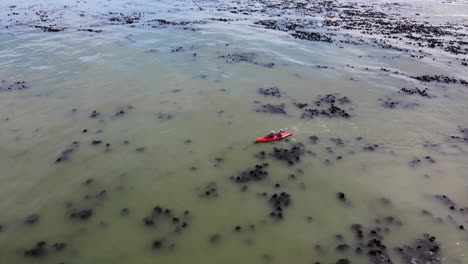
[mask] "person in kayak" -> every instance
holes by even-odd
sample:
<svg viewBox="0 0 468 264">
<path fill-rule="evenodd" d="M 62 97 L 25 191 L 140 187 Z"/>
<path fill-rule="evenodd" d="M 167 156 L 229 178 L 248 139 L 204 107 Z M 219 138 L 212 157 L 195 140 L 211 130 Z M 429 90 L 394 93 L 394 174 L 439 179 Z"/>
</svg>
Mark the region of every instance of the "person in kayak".
<svg viewBox="0 0 468 264">
<path fill-rule="evenodd" d="M 281 137 L 282 135 L 283 132 L 284 134 L 284 130 L 282 129 L 280 129 L 276 134 L 275 136 L 277 137 Z"/>
<path fill-rule="evenodd" d="M 276 132 L 272 131 L 264 138 L 273 139 L 275 137 L 275 133 Z"/>
</svg>

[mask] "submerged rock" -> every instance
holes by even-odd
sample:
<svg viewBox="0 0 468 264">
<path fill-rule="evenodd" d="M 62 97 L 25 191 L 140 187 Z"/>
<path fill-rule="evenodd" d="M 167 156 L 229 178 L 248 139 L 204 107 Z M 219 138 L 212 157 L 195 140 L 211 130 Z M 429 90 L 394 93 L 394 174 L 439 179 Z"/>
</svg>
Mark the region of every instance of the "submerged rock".
<svg viewBox="0 0 468 264">
<path fill-rule="evenodd" d="M 46 255 L 47 255 L 47 251 L 46 247 L 47 243 L 44 241 L 39 241 L 41 242 L 37 242 L 37 244 L 32 248 L 24 251 L 24 256 L 27 257 L 42 257 Z"/>
<path fill-rule="evenodd" d="M 75 219 L 83 221 L 85 221 L 91 218 L 93 214 L 93 210 L 91 209 L 83 209 L 85 210 L 72 211 L 69 215 L 71 219 Z"/>
<path fill-rule="evenodd" d="M 80 142 L 76 141 L 74 142 L 66 147 L 66 148 L 56 160 L 55 162 L 57 163 L 62 162 L 68 160 L 69 160 L 70 156 L 79 148 L 79 143 Z"/>
<path fill-rule="evenodd" d="M 39 220 L 40 219 L 39 215 L 35 214 L 33 214 L 29 215 L 24 221 L 24 224 L 28 225 L 32 225 L 36 224 Z"/>
<path fill-rule="evenodd" d="M 273 87 L 269 88 L 260 88 L 258 89 L 258 93 L 259 93 L 266 96 L 281 97 L 281 93 L 279 89 L 276 87 Z"/>
<path fill-rule="evenodd" d="M 276 193 L 271 196 L 269 200 L 269 203 L 272 208 L 272 210 L 270 213 L 270 217 L 274 219 L 280 220 L 283 219 L 284 215 L 284 209 L 288 207 L 291 203 L 292 202 L 291 195 L 285 192 L 283 192 L 279 194 Z"/>
<path fill-rule="evenodd" d="M 268 171 L 266 171 L 266 167 L 267 168 L 269 164 L 267 163 L 262 163 L 264 164 L 259 164 L 255 165 L 255 168 L 246 170 L 247 171 L 242 172 L 237 176 L 236 177 L 232 176 L 229 178 L 236 183 L 241 184 L 247 183 L 249 182 L 260 181 L 264 179 L 268 176 Z"/>
<path fill-rule="evenodd" d="M 4 79 L 1 83 L 0 81 L 0 92 L 7 91 L 5 92 L 14 91 L 20 91 L 24 90 L 29 89 L 29 86 L 26 85 L 26 82 L 22 81 L 12 82 L 14 83 L 7 83 Z"/>
<path fill-rule="evenodd" d="M 285 105 L 283 104 L 276 105 L 270 104 L 264 104 L 266 105 L 261 105 L 256 111 L 256 112 L 260 112 L 274 114 L 287 114 L 285 110 Z"/>
<path fill-rule="evenodd" d="M 199 195 L 200 197 L 209 199 L 212 198 L 216 198 L 218 197 L 217 184 L 214 182 L 209 182 L 203 189 Z"/>
<path fill-rule="evenodd" d="M 295 143 L 290 149 L 286 148 L 274 148 L 270 155 L 274 158 L 278 160 L 281 160 L 285 162 L 289 165 L 291 165 L 291 166 L 300 161 L 301 156 L 305 154 L 306 152 L 303 144 L 301 143 Z"/>
</svg>

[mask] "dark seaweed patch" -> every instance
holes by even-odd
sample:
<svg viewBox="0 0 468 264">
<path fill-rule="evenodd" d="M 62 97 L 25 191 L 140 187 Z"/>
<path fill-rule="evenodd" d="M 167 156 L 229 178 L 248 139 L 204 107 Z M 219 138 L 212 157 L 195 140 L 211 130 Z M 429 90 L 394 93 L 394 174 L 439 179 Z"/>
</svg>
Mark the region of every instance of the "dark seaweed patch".
<svg viewBox="0 0 468 264">
<path fill-rule="evenodd" d="M 338 192 L 336 196 L 338 200 L 343 202 L 347 202 L 347 199 L 344 193 L 342 192 Z"/>
<path fill-rule="evenodd" d="M 122 107 L 113 115 L 117 117 L 125 115 L 126 113 L 134 108 L 132 105 L 128 105 L 124 107 Z"/>
<path fill-rule="evenodd" d="M 116 25 L 131 24 L 138 23 L 140 20 L 142 16 L 142 13 L 140 13 L 134 12 L 128 15 L 121 13 L 110 12 L 108 13 L 110 17 L 108 19 L 112 24 Z"/>
<path fill-rule="evenodd" d="M 36 257 L 34 258 L 42 257 L 46 255 L 47 255 L 47 247 L 46 249 L 47 243 L 44 241 L 39 241 L 41 242 L 37 242 L 35 246 L 30 249 L 24 251 L 24 256 L 27 257 Z"/>
<path fill-rule="evenodd" d="M 383 102 L 382 103 L 381 106 L 385 108 L 395 108 L 399 106 L 400 102 L 395 100 L 396 99 L 389 98 L 391 97 L 387 97 L 383 99 L 382 98 L 378 99 Z"/>
<path fill-rule="evenodd" d="M 156 206 L 149 215 L 143 218 L 143 222 L 146 227 L 156 227 L 160 223 L 164 222 L 169 223 L 174 227 L 173 232 L 180 233 L 188 227 L 187 219 L 189 215 L 188 211 L 186 211 L 180 216 L 177 215 L 174 210 L 168 208 L 164 208 L 160 206 Z"/>
<path fill-rule="evenodd" d="M 164 113 L 158 113 L 157 115 L 157 119 L 162 121 L 166 121 L 171 120 L 173 119 L 173 115 L 172 114 Z"/>
<path fill-rule="evenodd" d="M 209 238 L 209 242 L 212 244 L 215 244 L 219 242 L 220 242 L 221 238 L 221 235 L 219 234 L 213 234 L 215 235 L 211 235 Z"/>
<path fill-rule="evenodd" d="M 95 110 L 91 113 L 90 118 L 94 119 L 100 117 L 101 114 Z"/>
<path fill-rule="evenodd" d="M 91 140 L 91 145 L 98 145 L 102 143 L 102 141 L 100 140 L 93 140 L 92 142 Z"/>
<path fill-rule="evenodd" d="M 47 242 L 43 241 L 38 241 L 35 246 L 30 249 L 25 250 L 24 252 L 24 256 L 27 257 L 39 258 L 48 255 L 49 252 L 47 246 Z M 56 242 L 58 243 L 54 243 L 51 247 L 57 251 L 57 252 L 65 250 L 67 246 L 67 244 L 63 242 Z"/>
<path fill-rule="evenodd" d="M 331 37 L 326 35 L 322 33 L 314 32 L 309 32 L 296 30 L 295 33 L 292 33 L 291 36 L 297 39 L 312 41 L 320 41 L 325 42 L 332 43 L 333 41 Z"/>
<path fill-rule="evenodd" d="M 120 214 L 123 216 L 128 216 L 130 214 L 130 210 L 127 208 L 123 208 L 120 210 Z"/>
<path fill-rule="evenodd" d="M 171 50 L 171 52 L 179 52 L 184 51 L 183 47 L 178 47 L 176 48 Z"/>
<path fill-rule="evenodd" d="M 436 162 L 433 158 L 429 156 L 425 156 L 424 158 L 414 158 L 408 163 L 410 167 L 415 167 L 421 164 L 422 164 L 423 161 L 425 161 L 430 164 L 432 164 Z"/>
<path fill-rule="evenodd" d="M 348 251 L 350 247 L 348 244 L 344 243 L 345 244 L 340 244 L 336 247 L 336 251 L 343 252 Z"/>
<path fill-rule="evenodd" d="M 423 97 L 431 98 L 431 96 L 427 93 L 428 89 L 427 88 L 421 89 L 414 87 L 416 88 L 401 88 L 399 92 L 397 93 L 402 93 L 410 95 L 419 95 Z"/>
<path fill-rule="evenodd" d="M 202 190 L 200 194 L 199 195 L 200 197 L 209 199 L 218 197 L 217 184 L 214 182 L 209 182 Z"/>
<path fill-rule="evenodd" d="M 468 82 L 464 80 L 460 79 L 458 80 L 452 77 L 441 75 L 422 75 L 420 76 L 411 76 L 411 78 L 413 78 L 422 82 L 439 82 L 448 84 L 453 83 L 455 84 L 459 82 L 464 85 L 467 86 L 468 86 Z"/>
<path fill-rule="evenodd" d="M 0 92 L 5 91 L 20 91 L 25 90 L 30 88 L 25 84 L 27 83 L 23 81 L 19 81 L 8 84 L 6 84 L 8 83 L 4 80 L 0 82 Z"/>
<path fill-rule="evenodd" d="M 335 263 L 338 264 L 351 264 L 351 262 L 347 259 L 340 259 Z"/>
<path fill-rule="evenodd" d="M 222 55 L 218 58 L 224 59 L 226 63 L 231 63 L 229 64 L 243 62 L 261 66 L 268 68 L 272 68 L 276 65 L 273 63 L 262 63 L 254 61 L 255 57 L 256 59 L 256 54 L 254 53 L 234 53 L 232 54 Z"/>
<path fill-rule="evenodd" d="M 295 102 L 293 103 L 297 108 L 302 109 L 308 106 L 310 104 L 306 103 L 301 103 Z"/>
<path fill-rule="evenodd" d="M 468 128 L 465 128 L 459 127 L 459 134 L 460 132 L 461 136 L 450 136 L 450 140 L 452 141 L 468 143 Z"/>
<path fill-rule="evenodd" d="M 274 148 L 272 153 L 271 151 L 270 155 L 278 160 L 282 160 L 290 165 L 294 165 L 296 163 L 300 161 L 300 157 L 306 153 L 304 147 L 305 146 L 301 143 L 296 143 L 298 144 L 294 144 L 291 148 Z"/>
<path fill-rule="evenodd" d="M 386 98 L 380 98 L 377 100 L 381 102 L 381 106 L 385 108 L 392 109 L 400 108 L 405 109 L 413 109 L 419 106 L 419 104 L 414 102 L 405 102 L 396 98 L 389 96 L 384 97 Z"/>
<path fill-rule="evenodd" d="M 344 96 L 345 97 L 340 97 L 337 95 L 332 94 L 328 94 L 324 96 L 318 96 L 317 100 L 313 103 L 317 106 L 321 106 L 322 104 L 326 104 L 331 105 L 337 103 L 338 103 L 341 105 L 352 103 L 348 97 Z"/>
<path fill-rule="evenodd" d="M 51 246 L 57 251 L 63 251 L 65 248 L 66 250 L 67 244 L 63 242 L 57 242 L 59 243 L 55 243 Z"/>
<path fill-rule="evenodd" d="M 88 28 L 86 29 L 77 29 L 77 31 L 89 32 L 94 33 L 102 33 L 103 31 L 104 30 L 99 30 Z"/>
<path fill-rule="evenodd" d="M 256 108 L 256 112 L 261 112 L 275 114 L 287 114 L 285 110 L 285 105 L 283 104 L 276 105 L 270 104 L 264 104 L 266 105 L 261 105 L 257 110 Z"/>
<path fill-rule="evenodd" d="M 33 225 L 37 223 L 40 219 L 39 215 L 35 214 L 30 214 L 32 215 L 27 216 L 25 220 L 24 219 L 24 224 L 29 225 Z"/>
<path fill-rule="evenodd" d="M 266 170 L 267 166 L 268 168 L 268 163 L 262 163 L 264 164 L 259 164 L 255 165 L 255 167 L 242 172 L 237 176 L 232 176 L 228 178 L 236 183 L 241 184 L 242 184 L 250 182 L 259 181 L 263 180 L 267 177 L 268 173 Z"/>
<path fill-rule="evenodd" d="M 36 26 L 34 27 L 42 30 L 45 32 L 59 32 L 67 30 L 67 28 L 59 27 L 55 27 L 50 25 L 48 26 Z"/>
<path fill-rule="evenodd" d="M 379 200 L 380 204 L 381 202 L 382 204 L 387 206 L 392 204 L 390 199 L 389 199 L 385 197 L 381 197 Z"/>
<path fill-rule="evenodd" d="M 139 147 L 135 149 L 136 152 L 141 153 L 145 151 L 145 147 Z"/>
<path fill-rule="evenodd" d="M 334 143 L 337 146 L 344 146 L 346 143 L 347 142 L 342 139 L 338 138 L 330 138 L 330 141 Z"/>
<path fill-rule="evenodd" d="M 214 167 L 218 167 L 224 162 L 224 158 L 220 157 L 216 157 L 215 160 L 215 162 Z"/>
<path fill-rule="evenodd" d="M 73 153 L 77 150 L 79 146 L 79 143 L 80 142 L 76 141 L 74 142 L 66 147 L 66 148 L 56 160 L 55 162 L 57 163 L 62 162 L 68 160 Z"/>
<path fill-rule="evenodd" d="M 283 212 L 284 214 L 284 209 L 288 207 L 291 204 L 292 200 L 290 194 L 289 194 L 285 192 L 281 192 L 280 194 L 275 193 L 270 197 L 269 201 L 270 207 L 271 205 L 272 210 L 270 213 L 270 217 L 274 219 L 280 220 L 284 218 Z"/>
<path fill-rule="evenodd" d="M 222 55 L 218 57 L 226 60 L 225 61 L 225 62 L 230 63 L 237 63 L 242 62 L 253 63 L 256 56 L 256 54 L 254 53 L 240 53 L 236 54 L 232 54 Z"/>
<path fill-rule="evenodd" d="M 92 200 L 90 199 L 100 200 L 105 199 L 107 196 L 107 192 L 106 190 L 102 190 L 97 193 L 93 195 L 91 195 L 89 194 L 84 196 L 84 200 Z"/>
<path fill-rule="evenodd" d="M 301 118 L 306 119 L 310 119 L 321 116 L 330 118 L 335 117 L 341 117 L 347 119 L 352 116 L 343 108 L 337 106 L 337 104 L 342 105 L 346 105 L 352 102 L 346 96 L 341 98 L 336 95 L 332 94 L 328 94 L 324 96 L 318 96 L 317 100 L 313 104 L 319 108 L 308 108 L 303 111 Z"/>
<path fill-rule="evenodd" d="M 468 214 L 468 207 L 460 206 L 460 207 L 451 199 L 446 195 L 433 195 L 433 197 L 443 203 L 449 210 L 459 212 L 463 214 Z"/>
<path fill-rule="evenodd" d="M 85 221 L 91 218 L 93 214 L 93 210 L 91 209 L 85 209 L 81 210 L 73 211 L 69 214 L 69 216 L 71 219 L 75 219 L 83 221 Z"/>
<path fill-rule="evenodd" d="M 409 163 L 410 168 L 411 167 L 415 167 L 421 163 L 421 159 L 417 158 L 412 159 Z"/>
<path fill-rule="evenodd" d="M 428 263 L 435 264 L 442 263 L 441 258 L 442 258 L 441 254 L 440 243 L 435 237 L 428 234 L 424 234 L 413 242 L 409 245 L 405 245 L 402 247 L 396 248 L 396 250 L 401 256 L 406 263 Z"/>
<path fill-rule="evenodd" d="M 362 149 L 365 151 L 368 151 L 372 152 L 376 150 L 380 147 L 378 144 L 374 144 L 366 143 L 363 147 Z"/>
<path fill-rule="evenodd" d="M 309 136 L 310 143 L 315 144 L 319 141 L 319 138 L 318 137 L 314 135 L 315 136 Z"/>
<path fill-rule="evenodd" d="M 258 89 L 258 93 L 259 93 L 266 96 L 281 97 L 281 93 L 279 89 L 276 87 L 273 87 L 269 88 L 260 88 Z"/>
<path fill-rule="evenodd" d="M 91 185 L 89 184 L 93 183 L 93 179 L 91 178 L 88 179 L 82 184 L 87 185 Z"/>
<path fill-rule="evenodd" d="M 164 244 L 164 241 L 159 239 L 155 240 L 152 243 L 152 247 L 155 249 L 159 249 L 163 248 Z"/>
</svg>

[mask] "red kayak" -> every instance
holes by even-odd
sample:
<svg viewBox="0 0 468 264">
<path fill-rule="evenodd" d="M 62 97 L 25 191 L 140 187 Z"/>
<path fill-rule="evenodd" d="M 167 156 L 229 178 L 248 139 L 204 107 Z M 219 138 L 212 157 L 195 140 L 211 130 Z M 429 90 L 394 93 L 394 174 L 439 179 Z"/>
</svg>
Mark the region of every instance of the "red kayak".
<svg viewBox="0 0 468 264">
<path fill-rule="evenodd" d="M 279 140 L 287 137 L 292 135 L 294 133 L 282 133 L 280 134 L 274 134 L 276 135 L 272 138 L 269 138 L 265 137 L 259 138 L 253 141 L 256 142 L 266 142 Z"/>
</svg>

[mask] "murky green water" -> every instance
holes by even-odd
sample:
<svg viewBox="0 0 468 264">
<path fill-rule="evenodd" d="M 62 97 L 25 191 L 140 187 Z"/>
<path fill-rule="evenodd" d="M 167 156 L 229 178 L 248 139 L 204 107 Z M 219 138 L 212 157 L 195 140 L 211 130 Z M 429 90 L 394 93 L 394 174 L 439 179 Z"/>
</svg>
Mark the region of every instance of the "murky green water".
<svg viewBox="0 0 468 264">
<path fill-rule="evenodd" d="M 466 216 L 452 212 L 432 195 L 445 194 L 463 207 L 468 195 L 466 142 L 451 141 L 449 136 L 460 136 L 459 127 L 467 127 L 467 87 L 460 84 L 422 83 L 408 76 L 441 74 L 466 80 L 466 67 L 447 63 L 454 55 L 434 51 L 436 59 L 417 60 L 397 51 L 367 46 L 339 45 L 290 39 L 277 32 L 238 23 L 199 25 L 197 31 L 168 28 L 157 29 L 123 26 L 108 26 L 99 34 L 72 31 L 55 33 L 25 28 L 2 29 L 0 36 L 0 79 L 6 82 L 25 81 L 29 90 L 0 92 L 0 165 L 0 263 L 315 263 L 334 263 L 342 257 L 356 263 L 366 263 L 366 259 L 350 251 L 336 252 L 337 234 L 342 234 L 345 242 L 355 245 L 350 225 L 356 223 L 372 227 L 376 218 L 392 216 L 403 222 L 402 226 L 392 226 L 384 240 L 393 263 L 402 263 L 392 248 L 409 243 L 423 233 L 434 235 L 441 243 L 445 263 L 467 263 L 467 233 L 457 227 L 467 223 Z M 317 117 L 309 120 L 300 118 L 302 111 L 291 102 L 311 103 L 324 94 L 338 94 L 351 100 L 350 119 Z M 303 143 L 307 151 L 293 167 L 271 157 L 264 160 L 255 159 L 257 152 L 289 147 L 295 143 Z M 142 220 L 158 205 L 169 208 L 188 226 L 177 233 L 171 220 L 157 220 L 155 226 L 147 227 Z M 228 178 L 268 161 L 268 177 L 262 181 L 249 183 L 246 190 Z M 285 191 L 291 195 L 291 205 L 284 209 L 284 220 L 271 220 L 268 198 L 258 195 L 267 191 L 268 196 Z M 267 144 L 252 144 L 253 139 L 280 128 L 293 132 L 291 140 Z M 218 56 L 236 53 L 255 53 L 255 62 L 276 64 L 273 68 L 247 63 L 227 63 Z M 98 8 L 99 12 L 123 10 L 121 2 L 109 6 L 80 3 L 63 14 L 71 16 L 71 26 L 79 10 Z M 409 109 L 386 109 L 378 99 L 387 96 L 420 106 Z M 259 113 L 255 102 L 285 105 L 286 115 Z M 402 87 L 427 87 L 433 98 L 397 94 Z M 23 255 L 39 241 L 47 241 L 47 255 L 37 258 Z M 74 209 L 93 209 L 93 215 L 85 221 L 69 218 Z M 80 144 L 65 162 L 54 162 L 74 140 Z M 267 97 L 256 92 L 261 88 L 278 87 L 283 95 L 279 98 Z M 200 198 L 209 182 L 216 183 L 218 198 Z M 179 18 L 196 19 L 202 15 L 185 10 L 178 13 Z M 30 214 L 38 214 L 39 220 L 32 226 L 23 223 Z M 421 213 L 422 208 L 442 218 L 443 224 Z M 59 241 L 67 243 L 65 250 L 57 252 L 51 246 Z M 159 7 L 178 8 L 167 3 L 150 3 L 149 9 Z M 155 239 L 163 239 L 163 249 L 151 248 Z M 348 202 L 340 202 L 335 195 L 344 191 Z M 363 151 L 367 144 L 378 144 L 376 151 Z M 408 165 L 415 157 L 423 159 L 414 168 Z M 345 146 L 337 146 L 330 138 L 341 138 Z M 381 68 L 402 72 L 405 76 L 384 72 Z M 126 3 L 139 11 L 146 8 L 134 3 Z M 317 144 L 311 144 L 309 136 L 319 137 Z M 210 237 L 219 234 L 217 242 L 211 244 Z M 380 201 L 383 196 L 392 202 L 386 205 Z M 89 118 L 93 111 L 101 113 L 97 118 Z M 449 21 L 454 18 L 446 16 L 435 18 Z M 100 145 L 91 145 L 92 140 L 102 140 Z M 128 216 L 121 213 L 122 208 L 129 208 Z M 44 4 L 44 9 L 53 9 L 53 4 Z M 177 47 L 184 47 L 181 52 L 170 52 Z M 446 220 L 450 213 L 455 223 Z M 436 163 L 426 162 L 429 155 Z M 428 141 L 438 146 L 427 147 Z M 28 6 L 27 0 L 17 4 Z"/>
</svg>

